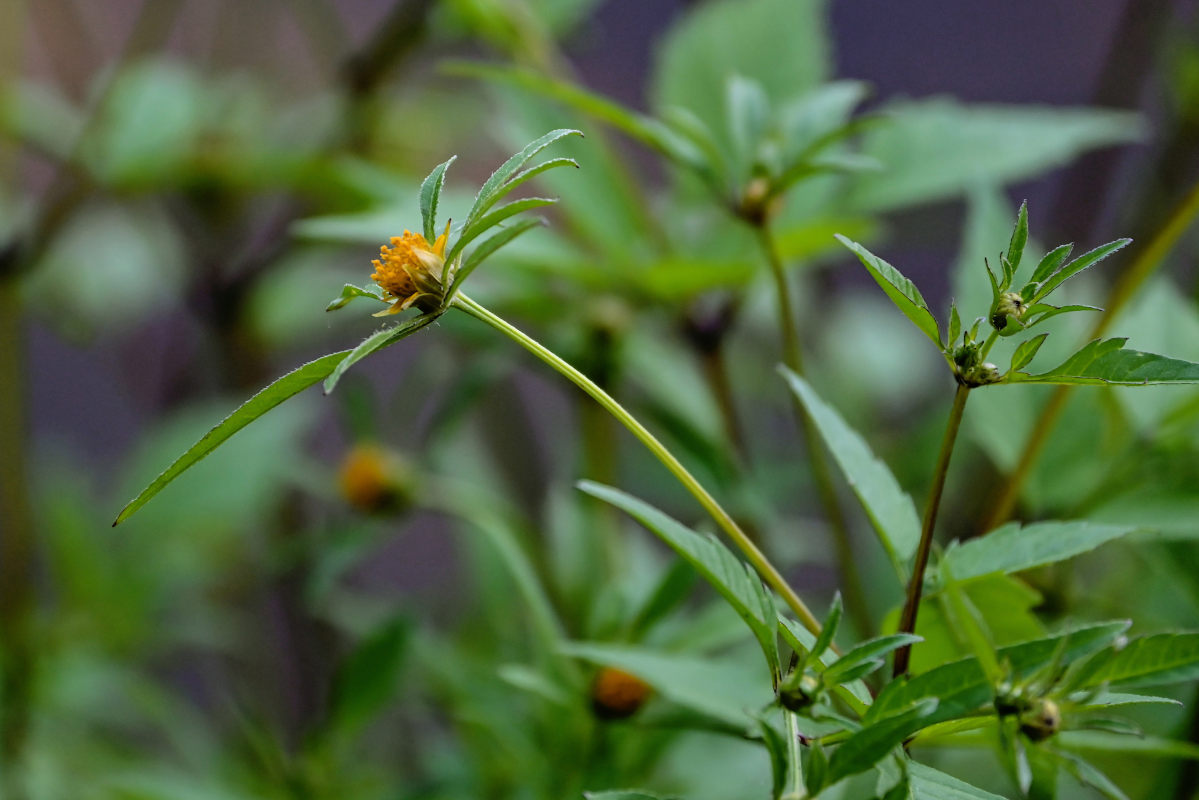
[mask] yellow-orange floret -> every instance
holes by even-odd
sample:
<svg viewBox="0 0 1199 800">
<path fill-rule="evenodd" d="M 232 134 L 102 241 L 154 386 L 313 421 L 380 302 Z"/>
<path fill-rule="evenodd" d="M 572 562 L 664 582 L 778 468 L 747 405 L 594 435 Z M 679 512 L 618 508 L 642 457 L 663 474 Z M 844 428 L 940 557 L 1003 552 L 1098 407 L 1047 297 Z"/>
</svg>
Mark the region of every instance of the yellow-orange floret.
<svg viewBox="0 0 1199 800">
<path fill-rule="evenodd" d="M 393 301 L 391 308 L 381 314 L 398 313 L 414 305 L 426 311 L 434 310 L 443 302 L 445 289 L 441 281 L 445 260 L 445 251 L 449 228 L 448 223 L 445 231 L 431 246 L 423 234 L 406 231 L 401 237 L 391 237 L 390 244 L 381 247 L 380 258 L 372 261 L 375 270 L 371 277 L 384 291 L 386 300 Z"/>
</svg>

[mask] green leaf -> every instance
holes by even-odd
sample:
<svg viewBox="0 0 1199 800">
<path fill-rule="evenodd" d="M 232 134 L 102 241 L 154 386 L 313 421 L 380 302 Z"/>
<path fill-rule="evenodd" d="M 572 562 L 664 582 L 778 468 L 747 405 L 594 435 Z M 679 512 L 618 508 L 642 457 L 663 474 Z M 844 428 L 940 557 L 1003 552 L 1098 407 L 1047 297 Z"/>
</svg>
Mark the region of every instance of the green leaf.
<svg viewBox="0 0 1199 800">
<path fill-rule="evenodd" d="M 926 725 L 926 721 L 935 711 L 938 705 L 937 698 L 927 698 L 914 703 L 911 707 L 882 719 L 877 720 L 851 735 L 837 749 L 831 756 L 826 784 L 830 785 L 844 778 L 869 769 L 886 756 L 912 734 Z"/>
<path fill-rule="evenodd" d="M 1028 238 L 1028 224 L 1027 201 L 1023 201 L 1019 209 L 1017 221 L 1011 237 L 1006 255 L 1007 268 L 1006 273 L 1009 282 L 1019 267 Z"/>
<path fill-rule="evenodd" d="M 769 100 L 759 82 L 735 74 L 726 80 L 726 106 L 734 157 L 737 164 L 740 181 L 749 180 L 758 162 L 759 148 L 770 122 L 771 112 Z"/>
<path fill-rule="evenodd" d="M 836 238 L 845 246 L 856 254 L 878 284 L 898 308 L 941 349 L 941 344 L 938 326 L 923 297 L 914 284 L 888 263 L 874 255 L 861 245 L 837 234 Z"/>
<path fill-rule="evenodd" d="M 340 296 L 329 302 L 325 310 L 329 312 L 342 308 L 352 300 L 359 297 L 365 297 L 384 302 L 383 289 L 376 284 L 370 284 L 361 287 L 347 283 L 343 288 Z"/>
<path fill-rule="evenodd" d="M 823 672 L 825 680 L 830 683 L 840 683 L 849 679 L 846 676 L 863 664 L 879 661 L 890 652 L 901 647 L 921 641 L 921 637 L 907 633 L 882 636 L 859 643 L 845 653 Z"/>
<path fill-rule="evenodd" d="M 788 765 L 789 745 L 786 738 L 774 726 L 764 719 L 759 719 L 758 726 L 762 736 L 762 740 L 770 757 L 772 784 L 771 798 L 780 798 L 785 787 L 788 771 Z"/>
<path fill-rule="evenodd" d="M 823 401 L 803 378 L 781 366 L 780 371 L 814 423 L 866 512 L 892 562 L 901 575 L 905 573 L 907 563 L 918 545 L 921 524 L 911 497 L 903 491 L 887 466 L 874 455 L 867 444 L 840 416 L 834 409 Z"/>
<path fill-rule="evenodd" d="M 565 137 L 575 135 L 582 136 L 581 131 L 570 129 L 557 129 L 540 137 L 503 163 L 484 183 L 476 197 L 466 221 L 467 229 L 493 205 L 515 186 L 510 180 L 515 177 L 524 165 L 545 148 Z"/>
<path fill-rule="evenodd" d="M 1111 687 L 1124 689 L 1193 681 L 1199 678 L 1199 633 L 1164 633 L 1134 639 L 1104 662 L 1099 668 L 1091 673 L 1084 685 L 1089 686 L 1107 685 Z"/>
<path fill-rule="evenodd" d="M 1060 314 L 1071 313 L 1081 311 L 1103 311 L 1102 308 L 1086 305 L 1069 305 L 1058 307 L 1042 303 L 1038 303 L 1030 307 L 1026 315 L 1026 330 L 1036 326 Z"/>
<path fill-rule="evenodd" d="M 480 218 L 463 231 L 446 256 L 446 263 L 452 263 L 464 247 L 483 233 L 509 218 L 530 209 L 552 205 L 558 201 L 554 198 L 531 197 L 512 201 L 501 206 Z"/>
<path fill-rule="evenodd" d="M 352 352 L 342 351 L 328 355 L 307 363 L 278 379 L 257 393 L 231 414 L 214 427 L 169 466 L 121 510 L 114 522 L 114 526 L 126 520 L 156 494 L 194 464 L 206 456 L 240 430 L 281 403 L 325 378 Z"/>
<path fill-rule="evenodd" d="M 658 694 L 678 704 L 742 730 L 748 729 L 754 722 L 753 713 L 767 705 L 773 699 L 769 683 L 759 679 L 741 664 L 709 657 L 663 653 L 645 647 L 589 642 L 567 642 L 560 647 L 560 653 L 592 663 L 618 668 L 635 675 L 651 685 Z"/>
<path fill-rule="evenodd" d="M 1068 258 L 1074 247 L 1073 243 L 1068 243 L 1059 246 L 1048 253 L 1040 260 L 1029 282 L 1020 294 L 1030 299 L 1032 292 L 1055 272 L 1059 269 L 1060 265 Z"/>
<path fill-rule="evenodd" d="M 1021 369 L 1031 362 L 1043 344 L 1049 333 L 1043 333 L 1020 344 L 1013 353 L 1009 369 L 1011 371 L 1016 371 Z"/>
<path fill-rule="evenodd" d="M 838 591 L 834 596 L 829 613 L 826 618 L 820 632 L 810 650 L 807 658 L 819 659 L 832 644 L 843 614 L 843 606 L 840 594 Z"/>
<path fill-rule="evenodd" d="M 650 87 L 651 104 L 658 114 L 674 106 L 686 108 L 722 137 L 728 136 L 721 88 L 736 74 L 759 83 L 774 106 L 820 85 L 829 73 L 830 59 L 824 3 L 819 0 L 720 0 L 694 6 L 670 31 L 660 45 Z"/>
<path fill-rule="evenodd" d="M 887 166 L 883 173 L 859 175 L 850 188 L 847 200 L 854 209 L 879 211 L 921 204 L 956 196 L 980 182 L 1001 185 L 1039 175 L 1049 168 L 1063 165 L 1087 150 L 1140 139 L 1145 129 L 1135 114 L 1102 110 L 1047 108 L 993 105 L 965 105 L 953 100 L 935 99 L 896 102 L 882 108 L 886 121 L 867 130 L 860 151 Z"/>
<path fill-rule="evenodd" d="M 760 645 L 773 673 L 778 668 L 777 635 L 777 614 L 774 603 L 756 574 L 716 539 L 699 535 L 672 518 L 642 501 L 616 489 L 588 481 L 578 483 L 579 489 L 623 510 L 654 533 L 696 569 L 736 611 L 750 628 Z"/>
<path fill-rule="evenodd" d="M 1081 698 L 1076 700 L 1078 704 L 1074 706 L 1075 710 L 1085 710 L 1147 704 L 1166 705 L 1183 705 L 1177 699 L 1157 696 L 1104 691 L 1092 696 L 1088 692 Z"/>
<path fill-rule="evenodd" d="M 799 623 L 783 614 L 779 614 L 779 631 L 785 643 L 797 653 L 806 653 L 811 651 L 815 645 L 816 637 Z M 869 689 L 862 681 L 843 678 L 839 685 L 834 685 L 834 690 L 859 716 L 871 703 L 873 698 Z M 815 660 L 826 669 L 835 662 L 835 657 L 830 651 Z"/>
<path fill-rule="evenodd" d="M 1132 240 L 1128 238 L 1122 238 L 1094 249 L 1076 259 L 1049 276 L 1037 290 L 1033 298 L 1027 300 L 1034 303 L 1044 299 L 1066 280 L 1081 272 L 1128 245 Z"/>
<path fill-rule="evenodd" d="M 682 800 L 675 795 L 663 795 L 638 789 L 622 790 L 586 791 L 582 793 L 586 800 Z"/>
<path fill-rule="evenodd" d="M 663 619 L 686 599 L 695 584 L 697 573 L 686 560 L 679 558 L 672 560 L 670 567 L 666 569 L 659 579 L 653 591 L 645 601 L 632 622 L 631 631 L 634 640 L 640 640 L 655 624 Z"/>
<path fill-rule="evenodd" d="M 339 361 L 324 380 L 323 390 L 326 394 L 331 393 L 345 372 L 356 363 L 370 355 L 403 339 L 434 321 L 441 315 L 441 311 L 420 314 L 397 325 L 380 330 L 368 337 Z"/>
<path fill-rule="evenodd" d="M 942 665 L 911 678 L 892 681 L 879 694 L 864 719 L 867 724 L 907 707 L 921 698 L 930 697 L 940 698 L 940 705 L 928 724 L 955 718 L 971 713 L 990 704 L 993 700 L 992 689 L 977 659 L 971 657 Z M 998 661 L 1010 664 L 1015 680 L 1024 677 L 1051 662 L 1060 651 L 1062 663 L 1067 664 L 1107 646 L 1129 626 L 1124 620 L 1081 627 L 1042 639 L 998 648 Z"/>
<path fill-rule="evenodd" d="M 456 273 L 447 295 L 452 298 L 463 281 L 487 258 L 496 251 L 522 234 L 532 229 L 546 225 L 543 218 L 520 220 L 509 226 L 501 228 L 498 232 L 484 240 L 472 250 Z"/>
<path fill-rule="evenodd" d="M 329 730 L 345 736 L 353 735 L 375 715 L 383 711 L 398 689 L 399 671 L 409 637 L 410 625 L 406 619 L 398 617 L 381 626 L 362 641 L 338 669 L 332 680 L 330 697 Z"/>
<path fill-rule="evenodd" d="M 1001 796 L 993 794 L 918 762 L 910 761 L 907 766 L 912 798 L 916 800 L 1005 800 Z"/>
<path fill-rule="evenodd" d="M 1144 755 L 1165 758 L 1173 758 L 1199 761 L 1199 745 L 1191 742 L 1178 741 L 1152 736 L 1143 736 L 1134 738 L 1097 731 L 1064 731 L 1055 738 L 1060 746 L 1072 749 Z"/>
<path fill-rule="evenodd" d="M 419 192 L 419 204 L 425 238 L 431 245 L 436 239 L 438 234 L 436 220 L 439 201 L 445 178 L 445 174 L 450 165 L 457 159 L 456 154 L 433 169 L 422 183 Z"/>
<path fill-rule="evenodd" d="M 963 543 L 953 542 L 944 554 L 941 562 L 957 581 L 962 581 L 996 572 L 1013 573 L 1069 559 L 1136 530 L 1133 526 L 1107 525 L 1084 521 L 1032 523 L 1022 527 L 1019 523 L 1011 522 L 985 535 Z"/>
<path fill-rule="evenodd" d="M 1047 372 L 1035 375 L 1018 372 L 1008 374 L 1003 382 L 1094 385 L 1107 384 L 1115 385 L 1186 384 L 1199 382 L 1199 364 L 1150 353 L 1123 349 L 1127 338 L 1113 338 L 1092 341 L 1057 367 Z"/>
<path fill-rule="evenodd" d="M 1086 761 L 1074 755 L 1062 753 L 1053 753 L 1064 768 L 1081 783 L 1095 789 L 1110 800 L 1129 800 L 1128 796 L 1109 778 L 1093 765 Z"/>
</svg>

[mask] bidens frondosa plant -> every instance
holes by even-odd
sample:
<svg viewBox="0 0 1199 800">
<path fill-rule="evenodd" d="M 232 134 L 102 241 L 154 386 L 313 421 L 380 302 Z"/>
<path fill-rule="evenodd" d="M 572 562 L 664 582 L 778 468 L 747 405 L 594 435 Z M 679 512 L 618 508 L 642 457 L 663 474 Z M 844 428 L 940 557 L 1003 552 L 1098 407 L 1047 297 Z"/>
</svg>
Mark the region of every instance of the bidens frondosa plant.
<svg viewBox="0 0 1199 800">
<path fill-rule="evenodd" d="M 708 695 L 728 689 L 721 683 L 697 692 L 704 670 L 683 676 L 666 654 L 568 642 L 554 623 L 548 601 L 530 589 L 531 603 L 552 657 L 536 676 L 522 670 L 520 681 L 563 707 L 590 704 L 596 716 L 642 725 L 659 699 L 685 707 L 672 721 L 754 742 L 769 754 L 772 798 L 991 798 L 996 796 L 919 762 L 921 744 L 993 741 L 1015 784 L 1026 797 L 1052 797 L 1061 771 L 1116 798 L 1120 793 L 1098 769 L 1069 748 L 1069 734 L 1085 729 L 1133 733 L 1135 728 L 1110 716 L 1109 708 L 1162 701 L 1129 690 L 1199 678 L 1199 633 L 1169 633 L 1128 639 L 1126 620 L 1072 627 L 1028 641 L 1000 640 L 971 594 L 980 586 L 1011 587 L 1014 573 L 1071 558 L 1132 531 L 1132 526 L 1069 522 L 1008 525 L 967 543 L 950 545 L 933 560 L 932 534 L 956 436 L 970 391 L 1011 383 L 1199 383 L 1199 365 L 1124 349 L 1124 339 L 1095 340 L 1046 373 L 1027 372 L 1047 335 L 1028 333 L 1051 318 L 1090 307 L 1048 304 L 1048 297 L 1065 281 L 1128 243 L 1121 239 L 1067 263 L 1069 247 L 1056 249 L 1038 263 L 1023 286 L 1017 280 L 1029 234 L 1025 208 L 991 278 L 992 301 L 967 328 L 953 306 L 946 336 L 916 287 L 894 268 L 857 244 L 844 239 L 897 307 L 940 349 L 957 388 L 923 520 L 890 471 L 801 375 L 783 369 L 797 400 L 865 509 L 906 596 L 896 631 L 839 649 L 835 642 L 843 613 L 838 595 L 822 625 L 764 552 L 679 460 L 614 398 L 572 365 L 462 292 L 463 281 L 489 254 L 541 221 L 506 222 L 522 212 L 554 201 L 535 197 L 499 203 L 513 189 L 544 170 L 576 163 L 562 157 L 526 166 L 537 153 L 577 130 L 558 130 L 541 137 L 502 165 L 482 186 L 465 221 L 438 230 L 437 208 L 450 159 L 433 170 L 420 188 L 421 230 L 393 238 L 374 263 L 373 284 L 346 286 L 329 311 L 362 297 L 380 303 L 384 318 L 409 310 L 420 312 L 378 331 L 355 348 L 322 357 L 284 376 L 257 394 L 188 450 L 120 513 L 118 523 L 230 436 L 283 401 L 320 381 L 331 392 L 350 366 L 422 328 L 457 308 L 507 336 L 587 393 L 636 437 L 692 495 L 741 554 L 618 489 L 583 481 L 581 490 L 620 509 L 656 535 L 709 584 L 744 624 L 765 665 L 738 674 L 757 704 L 714 702 Z M 376 460 L 345 478 L 347 496 L 368 507 L 384 474 Z M 932 647 L 933 641 L 966 657 L 915 664 L 911 647 Z M 997 341 L 1026 333 L 1005 370 L 988 360 Z M 594 661 L 597 680 L 587 683 L 571 658 Z M 935 613 L 940 626 L 917 625 Z M 435 505 L 417 491 L 412 502 Z M 891 680 L 882 678 L 893 655 Z M 620 796 L 656 796 L 639 791 Z"/>
</svg>

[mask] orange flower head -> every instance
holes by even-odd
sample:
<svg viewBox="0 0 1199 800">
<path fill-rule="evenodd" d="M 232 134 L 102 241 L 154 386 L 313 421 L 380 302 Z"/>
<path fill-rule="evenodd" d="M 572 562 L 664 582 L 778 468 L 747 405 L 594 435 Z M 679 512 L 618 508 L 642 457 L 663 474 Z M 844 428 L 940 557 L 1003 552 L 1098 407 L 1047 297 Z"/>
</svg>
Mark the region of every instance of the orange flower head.
<svg viewBox="0 0 1199 800">
<path fill-rule="evenodd" d="M 376 316 L 399 313 L 414 305 L 423 311 L 433 311 L 442 305 L 447 287 L 442 285 L 442 273 L 445 266 L 445 250 L 450 226 L 447 222 L 446 230 L 431 245 L 422 234 L 405 231 L 401 237 L 391 237 L 390 244 L 381 247 L 380 258 L 372 261 L 375 270 L 371 277 L 384 291 L 386 299 L 393 302 L 390 308 Z M 446 278 L 452 281 L 453 267 Z"/>
<path fill-rule="evenodd" d="M 640 678 L 625 671 L 610 667 L 602 667 L 595 676 L 591 689 L 592 708 L 596 715 L 602 719 L 625 719 L 639 710 L 651 693 L 651 687 Z"/>
</svg>

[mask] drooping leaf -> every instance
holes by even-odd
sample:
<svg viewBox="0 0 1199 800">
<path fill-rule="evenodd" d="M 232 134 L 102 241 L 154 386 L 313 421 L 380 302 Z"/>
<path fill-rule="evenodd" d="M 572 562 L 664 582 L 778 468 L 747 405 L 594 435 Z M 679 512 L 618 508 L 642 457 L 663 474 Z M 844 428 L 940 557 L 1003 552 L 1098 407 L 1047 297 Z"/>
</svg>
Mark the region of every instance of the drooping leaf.
<svg viewBox="0 0 1199 800">
<path fill-rule="evenodd" d="M 900 574 L 904 574 L 907 562 L 914 552 L 919 541 L 921 524 L 911 497 L 903 491 L 887 466 L 874 455 L 865 441 L 840 416 L 834 409 L 823 401 L 803 378 L 784 368 L 779 369 L 815 424 L 830 451 L 862 504 L 884 547 Z"/>
<path fill-rule="evenodd" d="M 845 246 L 856 254 L 878 284 L 899 309 L 924 333 L 941 349 L 941 344 L 938 326 L 923 297 L 915 285 L 890 264 L 874 255 L 861 245 L 837 234 L 836 238 Z"/>
<path fill-rule="evenodd" d="M 540 137 L 503 163 L 484 183 L 478 193 L 466 220 L 467 228 L 515 186 L 512 180 L 526 163 L 547 147 L 565 137 L 575 135 L 582 136 L 581 131 L 570 129 L 557 129 Z"/>
<path fill-rule="evenodd" d="M 392 327 L 385 328 L 371 335 L 351 351 L 348 351 L 325 378 L 323 387 L 326 394 L 332 392 L 342 376 L 353 365 L 364 358 L 407 337 L 436 320 L 442 313 L 438 311 L 421 314 Z"/>
<path fill-rule="evenodd" d="M 343 288 L 340 296 L 329 302 L 325 310 L 329 312 L 342 308 L 352 300 L 359 297 L 364 297 L 380 301 L 384 301 L 383 291 L 381 287 L 374 283 L 360 287 L 346 283 Z"/>
<path fill-rule="evenodd" d="M 1113 688 L 1125 689 L 1192 681 L 1199 678 L 1199 633 L 1163 633 L 1134 639 L 1115 653 L 1088 676 L 1085 686 L 1095 686 L 1106 684 Z"/>
<path fill-rule="evenodd" d="M 436 217 L 441 193 L 444 185 L 446 171 L 452 163 L 456 160 L 457 156 L 453 156 L 434 168 L 421 184 L 419 195 L 419 205 L 425 239 L 430 243 L 434 242 L 437 237 Z"/>
<path fill-rule="evenodd" d="M 772 670 L 777 669 L 777 614 L 773 601 L 758 577 L 726 547 L 714 538 L 701 536 L 667 515 L 640 500 L 616 489 L 588 481 L 578 483 L 581 490 L 623 510 L 658 536 L 692 566 L 737 612 L 750 628 L 759 643 Z"/>
<path fill-rule="evenodd" d="M 1182 384 L 1199 383 L 1199 364 L 1155 354 L 1123 349 L 1128 339 L 1124 338 L 1095 339 L 1054 369 L 1035 375 L 1015 371 L 1006 376 L 1003 382 L 1094 385 L 1108 384 L 1115 385 Z"/>
<path fill-rule="evenodd" d="M 1133 526 L 1107 525 L 1084 521 L 1053 521 L 1022 526 L 1013 521 L 983 536 L 961 543 L 955 542 L 945 551 L 941 563 L 959 582 L 995 572 L 1012 573 L 1068 559 L 1091 550 L 1135 530 Z"/>
<path fill-rule="evenodd" d="M 325 378 L 352 352 L 347 350 L 325 356 L 310 362 L 283 376 L 261 390 L 213 428 L 169 466 L 121 510 L 114 522 L 114 526 L 127 519 L 173 480 L 240 430 L 284 401 Z"/>
</svg>

